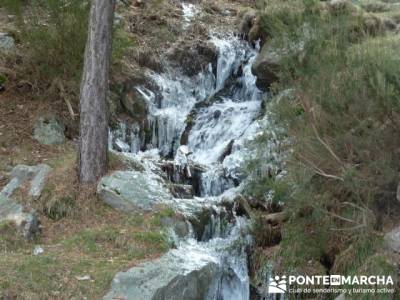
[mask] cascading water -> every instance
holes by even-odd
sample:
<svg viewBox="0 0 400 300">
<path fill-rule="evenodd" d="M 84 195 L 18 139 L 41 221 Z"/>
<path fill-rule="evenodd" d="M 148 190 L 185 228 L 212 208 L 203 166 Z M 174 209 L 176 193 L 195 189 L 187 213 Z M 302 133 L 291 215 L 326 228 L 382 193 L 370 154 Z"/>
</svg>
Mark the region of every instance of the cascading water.
<svg viewBox="0 0 400 300">
<path fill-rule="evenodd" d="M 233 35 L 221 35 L 213 34 L 210 40 L 218 50 L 218 60 L 214 71 L 211 62 L 207 69 L 195 76 L 189 78 L 175 69 L 170 69 L 161 74 L 148 71 L 147 77 L 158 85 L 158 91 L 153 91 L 143 86 L 137 86 L 137 90 L 147 102 L 149 114 L 148 118 L 152 131 L 151 143 L 145 148 L 156 148 L 161 156 L 168 157 L 177 155 L 173 164 L 187 163 L 180 153 L 176 154 L 189 115 L 198 103 L 205 102 L 195 113 L 191 121 L 194 125 L 188 130 L 187 149 L 185 155 L 191 152 L 189 159 L 204 166 L 207 170 L 200 175 L 200 197 L 193 199 L 174 199 L 177 209 L 188 216 L 193 212 L 188 207 L 209 207 L 213 212 L 202 236 L 195 238 L 194 234 L 178 242 L 177 249 L 172 250 L 174 255 L 184 259 L 192 257 L 210 257 L 221 267 L 206 298 L 218 300 L 246 300 L 250 297 L 246 247 L 249 241 L 246 218 L 237 216 L 233 210 L 230 224 L 223 226 L 220 204 L 223 198 L 233 200 L 243 176 L 238 174 L 243 166 L 243 153 L 237 154 L 244 149 L 243 144 L 247 137 L 254 134 L 257 122 L 256 118 L 260 112 L 262 95 L 255 85 L 256 78 L 251 74 L 251 65 L 257 54 L 257 50 Z M 121 125 L 119 129 L 111 133 L 110 147 L 123 152 L 138 152 L 142 147 L 136 128 L 127 129 L 126 125 Z M 196 12 L 195 7 L 187 4 L 184 8 L 184 28 Z"/>
</svg>

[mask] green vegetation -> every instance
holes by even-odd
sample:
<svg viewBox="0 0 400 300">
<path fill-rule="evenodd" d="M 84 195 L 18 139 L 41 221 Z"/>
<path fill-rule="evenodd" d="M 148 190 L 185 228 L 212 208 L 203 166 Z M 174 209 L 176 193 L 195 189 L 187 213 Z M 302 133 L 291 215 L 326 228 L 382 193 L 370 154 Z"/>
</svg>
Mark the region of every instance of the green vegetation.
<svg viewBox="0 0 400 300">
<path fill-rule="evenodd" d="M 169 246 L 167 239 L 161 228 L 153 225 L 149 216 L 131 215 L 133 216 L 115 214 L 117 219 L 112 220 L 112 225 L 105 223 L 97 225 L 92 225 L 86 229 L 77 229 L 71 228 L 72 233 L 62 233 L 61 237 L 53 236 L 50 241 L 44 240 L 35 242 L 42 245 L 44 253 L 36 256 L 32 254 L 34 244 L 28 243 L 21 239 L 16 240 L 17 235 L 12 233 L 10 229 L 4 229 L 6 225 L 0 225 L 0 263 L 1 267 L 0 278 L 0 298 L 17 296 L 26 299 L 48 299 L 62 295 L 66 298 L 73 297 L 95 299 L 101 297 L 108 288 L 115 274 L 143 260 L 158 256 L 168 250 Z M 90 276 L 89 280 L 79 280 L 84 276 Z M 97 217 L 100 223 L 100 218 L 105 217 L 104 212 Z M 112 208 L 103 208 L 107 213 Z M 68 224 L 73 227 L 74 219 Z"/>
<path fill-rule="evenodd" d="M 53 168 L 40 199 L 30 204 L 37 212 L 43 227 L 39 239 L 28 242 L 18 233 L 14 224 L 10 222 L 0 223 L 0 299 L 52 299 L 56 298 L 69 299 L 100 299 L 110 286 L 112 279 L 117 272 L 125 270 L 139 263 L 159 256 L 166 252 L 171 246 L 166 233 L 166 225 L 161 222 L 162 217 L 175 218 L 175 214 L 169 209 L 160 209 L 159 213 L 150 214 L 142 213 L 124 214 L 113 209 L 97 199 L 96 191 L 90 188 L 78 187 L 76 180 L 76 153 L 74 148 L 64 145 L 54 157 L 45 162 Z M 33 248 L 39 244 L 45 251 L 39 255 L 33 255 Z M 20 201 L 27 201 L 23 190 L 14 195 Z M 114 166 L 123 164 L 116 156 Z M 85 276 L 90 276 L 90 280 L 79 280 Z"/>
<path fill-rule="evenodd" d="M 280 255 L 284 257 L 283 262 L 288 269 L 303 269 L 311 258 L 321 262 L 328 269 L 341 263 L 340 272 L 349 273 L 359 268 L 370 257 L 381 250 L 381 239 L 375 237 L 396 212 L 396 190 L 399 179 L 398 168 L 400 161 L 398 154 L 398 141 L 392 137 L 399 136 L 400 108 L 400 75 L 398 71 L 400 43 L 398 38 L 384 28 L 379 17 L 368 13 L 348 2 L 340 7 L 331 7 L 318 1 L 304 0 L 292 5 L 295 1 L 264 1 L 265 9 L 261 15 L 261 24 L 270 37 L 269 43 L 276 49 L 284 50 L 277 75 L 280 81 L 272 86 L 272 91 L 277 94 L 290 88 L 294 90 L 294 97 L 284 97 L 273 104 L 273 115 L 279 126 L 284 127 L 290 140 L 293 152 L 287 164 L 288 175 L 279 179 L 271 179 L 269 174 L 259 174 L 250 191 L 256 198 L 276 189 L 272 201 L 283 201 L 291 216 L 289 222 L 283 225 Z M 344 263 L 336 253 L 344 253 L 353 246 L 353 255 Z M 261 139 L 257 145 L 262 152 L 265 141 Z M 251 162 L 253 166 L 262 164 L 262 159 Z"/>
<path fill-rule="evenodd" d="M 56 94 L 67 98 L 72 102 L 77 102 L 80 80 L 82 72 L 84 54 L 87 36 L 88 17 L 90 6 L 90 1 L 73 0 L 69 1 L 63 0 L 33 0 L 28 2 L 23 0 L 0 0 L 0 6 L 5 7 L 8 13 L 16 15 L 16 28 L 15 35 L 21 46 L 19 53 L 13 53 L 8 55 L 9 62 L 17 72 L 21 80 L 25 80 L 36 94 L 41 96 L 45 94 L 52 95 Z M 113 54 L 113 63 L 119 63 L 128 49 L 135 44 L 119 24 L 114 31 Z"/>
</svg>

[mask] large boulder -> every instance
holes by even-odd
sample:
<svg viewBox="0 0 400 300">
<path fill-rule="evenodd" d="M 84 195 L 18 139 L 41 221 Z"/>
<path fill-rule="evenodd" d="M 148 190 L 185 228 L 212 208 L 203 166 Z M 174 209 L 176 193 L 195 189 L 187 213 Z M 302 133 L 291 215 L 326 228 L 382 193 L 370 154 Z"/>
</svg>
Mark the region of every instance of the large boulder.
<svg viewBox="0 0 400 300">
<path fill-rule="evenodd" d="M 208 299 L 207 297 L 212 294 L 215 288 L 215 282 L 220 272 L 220 268 L 217 261 L 213 257 L 195 249 L 176 249 L 170 251 L 159 259 L 142 264 L 127 271 L 118 273 L 113 280 L 111 290 L 105 295 L 104 300 L 118 299 L 133 300 L 159 300 L 163 299 L 186 300 L 197 300 Z"/>
<path fill-rule="evenodd" d="M 65 136 L 64 134 L 65 130 L 65 126 L 58 120 L 52 116 L 47 118 L 41 117 L 37 120 L 34 129 L 34 138 L 40 143 L 44 145 L 48 145 L 61 144 L 65 142 Z"/>
<path fill-rule="evenodd" d="M 98 185 L 97 192 L 101 200 L 118 210 L 129 212 L 140 210 L 149 211 L 153 209 L 155 205 L 164 203 L 167 201 L 172 199 L 172 197 L 162 183 L 161 178 L 149 172 L 129 171 L 117 171 L 110 175 L 102 178 Z"/>
<path fill-rule="evenodd" d="M 282 59 L 282 53 L 273 47 L 271 43 L 265 43 L 260 52 L 256 58 L 252 66 L 252 72 L 257 78 L 256 84 L 259 89 L 263 91 L 267 91 L 271 84 L 278 79 L 277 74 L 281 65 Z"/>
</svg>

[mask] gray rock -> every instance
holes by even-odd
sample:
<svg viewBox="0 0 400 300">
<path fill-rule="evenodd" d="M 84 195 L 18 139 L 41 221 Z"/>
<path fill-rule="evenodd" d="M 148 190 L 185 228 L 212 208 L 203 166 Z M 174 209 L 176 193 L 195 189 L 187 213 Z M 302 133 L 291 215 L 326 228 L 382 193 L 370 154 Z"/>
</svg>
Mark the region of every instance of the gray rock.
<svg viewBox="0 0 400 300">
<path fill-rule="evenodd" d="M 143 210 L 147 211 L 152 209 L 156 205 L 172 199 L 171 195 L 167 191 L 163 186 L 160 178 L 155 175 L 146 172 L 130 171 L 117 171 L 110 175 L 102 178 L 98 185 L 97 191 L 100 199 L 116 209 L 129 212 L 139 210 Z"/>
<path fill-rule="evenodd" d="M 1 190 L 0 195 L 1 196 L 6 198 L 10 197 L 15 190 L 19 188 L 22 183 L 18 178 L 12 178 L 5 187 Z"/>
<path fill-rule="evenodd" d="M 239 33 L 246 37 L 249 33 L 251 29 L 254 24 L 257 14 L 257 13 L 255 10 L 251 9 L 244 14 L 240 24 L 239 25 Z"/>
<path fill-rule="evenodd" d="M 394 252 L 400 253 L 400 226 L 398 226 L 391 231 L 385 234 L 384 239 L 386 246 L 388 249 Z"/>
<path fill-rule="evenodd" d="M 174 196 L 175 197 L 180 198 L 184 198 L 188 199 L 193 198 L 194 194 L 193 187 L 192 185 L 178 184 L 171 184 L 171 191 Z"/>
<path fill-rule="evenodd" d="M 302 36 L 302 40 L 292 41 L 290 37 L 284 36 L 279 40 L 272 40 L 265 43 L 262 48 L 259 54 L 252 65 L 252 72 L 257 78 L 256 86 L 263 91 L 268 91 L 270 85 L 278 79 L 277 75 L 285 59 L 295 57 L 301 60 L 304 58 L 305 46 L 309 41 L 315 37 L 313 30 L 308 24 L 302 24 L 304 25 L 298 28 L 298 32 L 299 36 Z"/>
<path fill-rule="evenodd" d="M 54 117 L 46 118 L 40 117 L 37 121 L 35 125 L 34 132 L 34 138 L 40 143 L 44 145 L 48 145 L 61 144 L 65 142 L 65 136 L 64 134 L 65 130 L 65 126 L 62 124 Z"/>
<path fill-rule="evenodd" d="M 15 178 L 22 182 L 26 180 L 31 179 L 34 177 L 38 170 L 36 166 L 18 165 L 12 169 L 10 176 L 13 178 Z"/>
<path fill-rule="evenodd" d="M 36 214 L 34 210 L 30 210 L 30 211 L 26 213 L 21 205 L 8 198 L 7 198 L 0 194 L 0 223 L 10 221 L 14 222 L 20 232 L 26 239 L 30 240 L 34 238 L 40 231 L 39 224 Z"/>
<path fill-rule="evenodd" d="M 121 15 L 115 12 L 114 15 L 114 24 L 115 26 L 119 26 L 123 25 L 124 19 L 125 18 Z"/>
<path fill-rule="evenodd" d="M 218 57 L 218 51 L 215 45 L 210 42 L 206 42 L 195 40 L 190 43 L 182 44 L 178 45 L 170 51 L 167 55 L 172 64 L 172 66 L 176 67 L 181 68 L 184 74 L 188 76 L 193 76 L 199 73 L 207 68 L 210 63 L 215 67 Z"/>
<path fill-rule="evenodd" d="M 136 88 L 127 85 L 124 94 L 121 99 L 121 101 L 122 105 L 130 116 L 136 121 L 140 123 L 144 122 L 147 116 L 148 111 L 147 106 L 146 100 L 144 98 L 142 94 L 140 94 Z"/>
<path fill-rule="evenodd" d="M 44 164 L 41 164 L 36 167 L 37 171 L 36 175 L 35 176 L 32 180 L 31 182 L 31 186 L 29 192 L 29 196 L 30 196 L 35 200 L 39 199 L 41 195 L 43 189 L 48 175 L 51 170 L 51 169 L 48 165 Z"/>
<path fill-rule="evenodd" d="M 142 264 L 127 271 L 118 273 L 113 280 L 111 291 L 105 295 L 104 300 L 118 299 L 135 300 L 156 300 L 161 299 L 188 300 L 198 300 L 207 299 L 207 296 L 211 294 L 214 288 L 213 284 L 220 271 L 218 263 L 213 260 L 213 258 L 203 253 L 190 253 L 184 250 L 172 250 L 159 259 Z"/>
<path fill-rule="evenodd" d="M 6 33 L 0 33 L 0 49 L 9 50 L 13 48 L 15 44 L 15 42 L 13 38 Z"/>
<path fill-rule="evenodd" d="M 281 53 L 275 49 L 270 43 L 266 43 L 262 48 L 259 54 L 255 60 L 252 66 L 252 73 L 257 77 L 256 86 L 263 91 L 267 91 L 270 85 L 278 79 L 277 74 L 281 65 L 281 61 L 283 57 Z"/>
<path fill-rule="evenodd" d="M 397 187 L 396 199 L 399 201 L 400 201 L 400 182 Z"/>
<path fill-rule="evenodd" d="M 48 165 L 44 164 L 39 164 L 41 165 L 34 166 L 18 165 L 14 167 L 10 174 L 11 179 L 7 185 L 3 189 L 0 193 L 3 196 L 7 198 L 11 196 L 13 192 L 17 189 L 27 180 L 32 180 L 28 194 L 32 199 L 36 200 L 40 197 L 45 184 L 46 179 L 51 169 Z"/>
</svg>

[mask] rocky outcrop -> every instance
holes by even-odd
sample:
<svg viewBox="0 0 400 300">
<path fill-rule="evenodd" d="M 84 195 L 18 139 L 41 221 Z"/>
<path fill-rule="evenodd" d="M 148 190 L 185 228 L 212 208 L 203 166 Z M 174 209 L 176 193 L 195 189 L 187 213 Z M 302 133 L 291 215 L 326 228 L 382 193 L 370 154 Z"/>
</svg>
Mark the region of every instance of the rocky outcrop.
<svg viewBox="0 0 400 300">
<path fill-rule="evenodd" d="M 25 238 L 30 240 L 34 238 L 40 231 L 38 219 L 35 210 L 26 208 L 12 199 L 11 197 L 15 190 L 21 187 L 27 180 L 31 180 L 30 188 L 27 196 L 35 200 L 38 199 L 41 195 L 47 176 L 50 171 L 50 166 L 44 165 L 32 166 L 18 165 L 11 171 L 10 180 L 0 193 L 0 222 L 14 222 L 18 230 Z"/>
<path fill-rule="evenodd" d="M 122 99 L 121 97 L 121 102 L 124 108 L 129 115 L 136 121 L 142 122 L 146 120 L 147 112 L 147 105 L 145 100 L 143 96 L 137 91 L 135 87 L 128 85 L 127 85 L 124 93 Z"/>
<path fill-rule="evenodd" d="M 245 38 L 249 37 L 249 33 L 255 22 L 257 16 L 257 12 L 255 10 L 251 9 L 246 12 L 245 12 L 239 25 L 239 33 Z"/>
<path fill-rule="evenodd" d="M 173 67 L 181 68 L 183 73 L 188 76 L 193 76 L 199 73 L 207 68 L 210 63 L 215 67 L 218 56 L 218 51 L 214 44 L 210 42 L 206 41 L 199 41 L 197 40 L 190 43 L 179 44 L 170 50 L 167 56 L 171 63 Z"/>
<path fill-rule="evenodd" d="M 164 299 L 185 300 L 196 300 L 207 299 L 207 296 L 211 294 L 214 288 L 213 284 L 220 271 L 218 263 L 210 256 L 200 251 L 194 255 L 189 255 L 182 250 L 172 250 L 158 260 L 148 262 L 124 272 L 118 273 L 113 280 L 111 290 L 103 299 L 106 300 L 116 299 L 135 300 L 160 300 Z M 192 253 L 196 249 L 191 249 Z"/>
<path fill-rule="evenodd" d="M 34 129 L 34 133 L 33 137 L 40 143 L 44 145 L 48 145 L 61 144 L 65 142 L 65 136 L 64 134 L 65 130 L 65 126 L 58 120 L 53 116 L 47 118 L 41 117 L 37 120 Z"/>
<path fill-rule="evenodd" d="M 270 41 L 264 45 L 261 50 L 259 54 L 255 60 L 252 66 L 252 72 L 257 78 L 256 84 L 259 89 L 263 91 L 267 91 L 271 84 L 278 79 L 277 74 L 281 65 L 282 59 L 283 58 L 281 53 L 271 45 Z"/>
<path fill-rule="evenodd" d="M 30 188 L 27 195 L 36 201 L 40 197 L 45 184 L 45 181 L 51 169 L 48 165 L 44 164 L 39 164 L 41 165 L 34 166 L 18 165 L 11 171 L 9 183 L 4 187 L 0 194 L 7 198 L 11 196 L 15 190 L 19 188 L 26 180 L 31 180 Z"/>
<path fill-rule="evenodd" d="M 160 178 L 152 174 L 146 172 L 130 171 L 117 171 L 110 175 L 102 178 L 98 185 L 97 192 L 101 200 L 108 204 L 114 208 L 122 211 L 129 212 L 140 210 L 149 211 L 153 209 L 156 204 L 164 203 L 172 198 L 168 191 L 163 186 Z"/>
<path fill-rule="evenodd" d="M 239 26 L 239 33 L 244 39 L 250 41 L 248 42 L 254 43 L 260 40 L 262 45 L 265 42 L 266 38 L 266 32 L 263 31 L 261 25 L 261 18 L 259 14 L 255 11 L 251 9 L 244 14 Z"/>
</svg>

